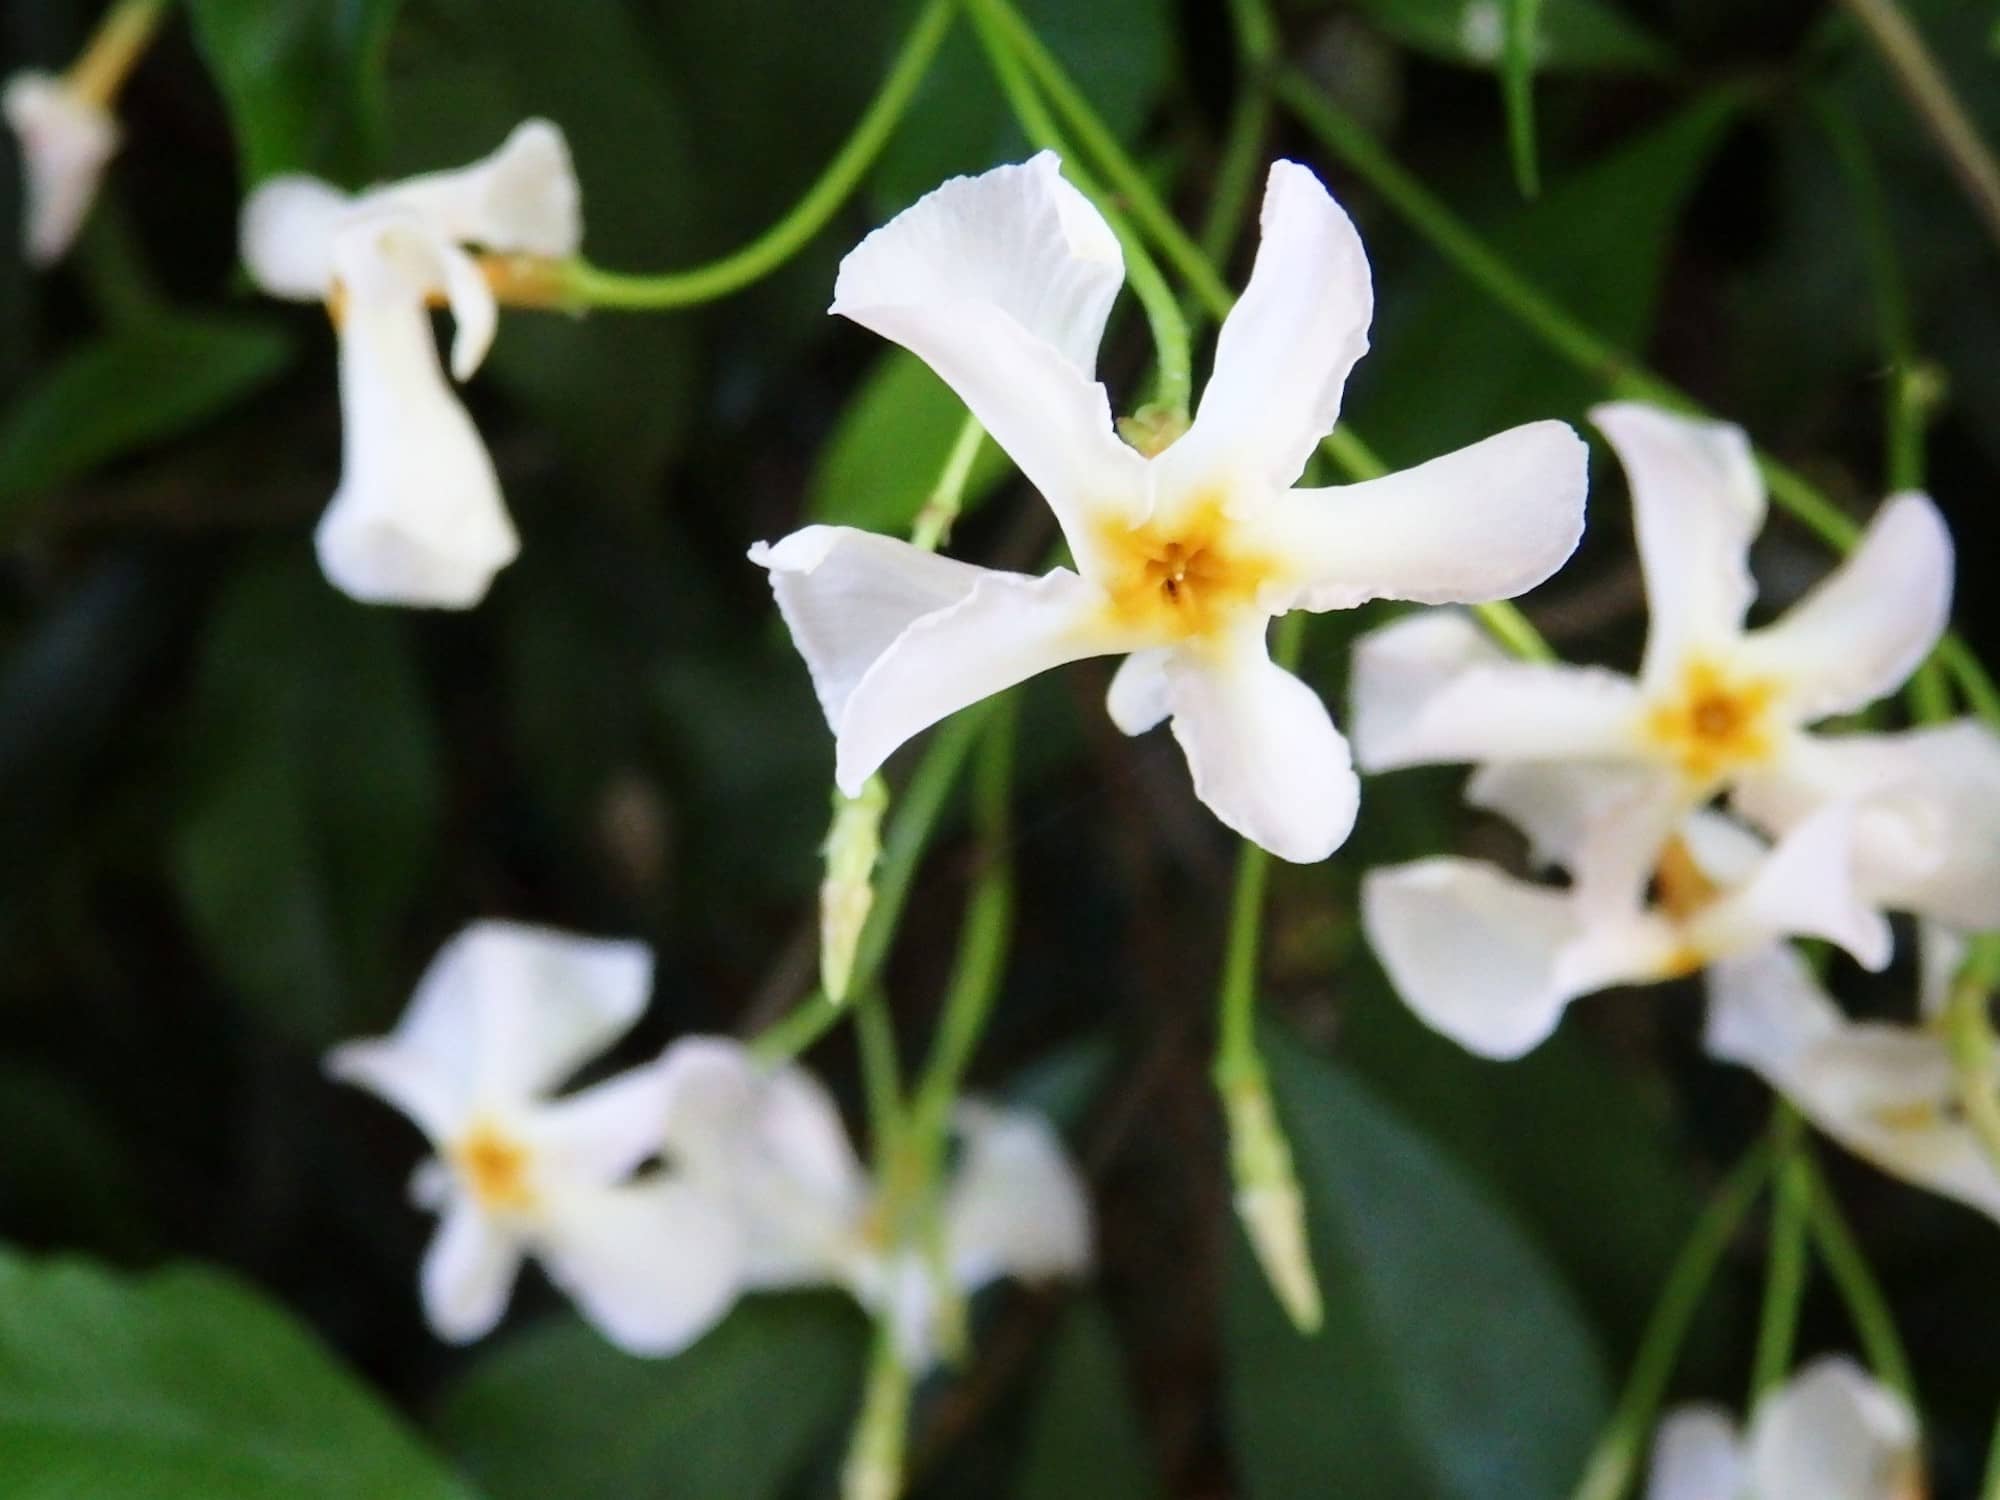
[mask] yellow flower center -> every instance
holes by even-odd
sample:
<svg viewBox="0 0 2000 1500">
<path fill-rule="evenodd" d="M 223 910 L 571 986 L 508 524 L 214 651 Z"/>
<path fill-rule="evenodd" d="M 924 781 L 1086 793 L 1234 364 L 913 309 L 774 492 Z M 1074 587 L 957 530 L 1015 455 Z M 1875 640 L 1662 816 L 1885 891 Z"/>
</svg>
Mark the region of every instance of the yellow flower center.
<svg viewBox="0 0 2000 1500">
<path fill-rule="evenodd" d="M 1678 764 L 1686 778 L 1701 784 L 1712 783 L 1737 768 L 1764 760 L 1773 752 L 1773 730 L 1769 712 L 1777 690 L 1769 680 L 1732 678 L 1711 662 L 1698 660 L 1688 663 L 1677 695 L 1652 707 L 1645 720 L 1645 731 L 1655 745 Z"/>
<path fill-rule="evenodd" d="M 1662 848 L 1651 885 L 1655 904 L 1678 926 L 1684 927 L 1721 894 L 1721 890 L 1699 866 L 1684 839 L 1676 833 Z M 1679 978 L 1697 972 L 1707 964 L 1709 956 L 1691 941 L 1683 941 L 1664 963 L 1661 979 Z"/>
<path fill-rule="evenodd" d="M 1205 498 L 1169 522 L 1151 522 L 1132 528 L 1113 523 L 1101 528 L 1098 540 L 1107 568 L 1111 618 L 1116 626 L 1163 644 L 1212 634 L 1254 603 L 1262 587 L 1278 573 L 1276 559 L 1242 550 L 1231 535 L 1232 527 L 1219 498 Z"/>
<path fill-rule="evenodd" d="M 460 1141 L 450 1154 L 455 1165 L 480 1205 L 492 1211 L 526 1211 L 533 1208 L 537 1199 L 528 1179 L 530 1153 L 526 1147 L 482 1123 Z"/>
</svg>

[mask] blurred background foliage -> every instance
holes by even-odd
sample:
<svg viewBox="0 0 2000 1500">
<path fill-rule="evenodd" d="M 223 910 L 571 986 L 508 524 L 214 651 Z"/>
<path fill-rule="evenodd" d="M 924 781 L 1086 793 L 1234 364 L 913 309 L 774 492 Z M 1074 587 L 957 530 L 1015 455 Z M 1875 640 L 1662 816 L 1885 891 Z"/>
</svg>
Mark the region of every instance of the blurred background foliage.
<svg viewBox="0 0 2000 1500">
<path fill-rule="evenodd" d="M 339 461 L 332 336 L 321 312 L 259 302 L 234 267 L 235 206 L 249 177 L 304 166 L 350 183 L 471 159 L 534 111 L 564 126 L 584 181 L 588 254 L 601 265 L 654 270 L 720 255 L 784 213 L 864 109 L 911 5 L 870 0 L 189 0 L 121 101 L 128 142 L 80 251 L 46 279 L 0 258 L 0 1238 L 86 1260 L 0 1259 L 0 1492 L 10 1495 L 783 1498 L 826 1493 L 856 1392 L 864 1325 L 831 1297 L 758 1298 L 683 1358 L 647 1364 L 608 1350 L 536 1282 L 488 1345 L 449 1351 L 420 1326 L 413 1278 L 428 1225 L 401 1197 L 416 1138 L 387 1111 L 320 1078 L 324 1046 L 389 1024 L 436 945 L 471 917 L 499 914 L 649 939 L 661 958 L 655 1004 L 625 1057 L 689 1030 L 754 1029 L 808 986 L 831 746 L 746 546 L 807 516 L 905 527 L 960 420 L 954 401 L 921 366 L 823 313 L 837 259 L 862 232 L 946 176 L 1026 154 L 968 29 L 957 30 L 858 200 L 781 272 L 727 302 L 665 317 L 510 315 L 471 400 L 526 542 L 482 609 L 460 617 L 370 610 L 322 584 L 308 542 Z M 1292 1334 L 1236 1239 L 1206 1064 L 1232 850 L 1162 735 L 1125 743 L 1104 719 L 1097 662 L 1031 683 L 1019 828 L 1021 931 L 976 1079 L 1047 1106 L 1072 1134 L 1098 1202 L 1101 1273 L 1086 1294 L 986 1298 L 974 1363 L 923 1392 L 913 1434 L 918 1494 L 984 1497 L 1390 1494 L 1428 1500 L 1567 1494 L 1692 1216 L 1764 1121 L 1760 1089 L 1699 1057 L 1692 987 L 1591 1002 L 1527 1062 L 1487 1065 L 1420 1030 L 1374 970 L 1352 916 L 1361 869 L 1455 845 L 1507 851 L 1504 832 L 1458 806 L 1454 773 L 1406 773 L 1370 784 L 1356 840 L 1328 865 L 1277 871 L 1267 960 L 1272 1068 L 1307 1188 L 1329 1328 L 1313 1342 Z M 1992 648 L 2000 325 L 1995 249 L 1857 32 L 1826 6 L 1789 0 L 1545 0 L 1540 195 L 1524 202 L 1510 174 L 1496 76 L 1498 7 L 1468 0 L 1292 0 L 1283 50 L 1586 325 L 1665 372 L 1863 515 L 1881 494 L 1885 355 L 1870 245 L 1891 245 L 1917 351 L 1938 381 L 1929 478 L 1959 537 L 1962 626 Z M 1315 164 L 1359 220 L 1374 263 L 1380 315 L 1347 415 L 1397 465 L 1540 415 L 1575 420 L 1603 390 L 1498 311 L 1338 163 L 1281 119 L 1269 147 Z M 1824 1152 L 1914 1352 L 1942 1497 L 1971 1495 L 2000 1378 L 1992 1225 Z M 1226 9 L 1212 0 L 1037 0 L 1022 7 L 1185 215 L 1199 222 L 1238 80 Z M 1601 462 L 1584 554 L 1527 606 L 1565 655 L 1630 662 L 1642 616 L 1620 479 Z M 967 860 L 949 823 L 920 880 L 889 975 L 901 1029 L 925 1034 L 954 937 Z M 1761 1273 L 1757 1231 L 1733 1247 L 1674 1390 L 1740 1400 Z M 1916 0 L 1909 7 L 1991 140 L 2000 138 L 1992 7 Z M 992 459 L 954 545 L 971 556 L 1026 563 L 1052 533 L 1016 477 Z M 63 66 L 96 17 L 87 0 L 16 0 L 0 9 L 6 65 Z M 1816 543 L 1780 521 L 1759 549 L 1767 602 L 1783 603 L 1827 566 Z M 1309 673 L 1335 702 L 1360 614 L 1316 626 Z M 1147 351 L 1129 311 L 1106 348 L 1114 395 L 1133 397 Z M 1852 1343 L 1823 1279 L 1807 1299 L 1806 1350 Z M 1909 979 L 1841 972 L 1863 1008 L 1903 1005 Z M 836 1032 L 813 1060 L 851 1094 L 850 1042 Z M 15 242 L 16 182 L 2 173 L 0 243 Z"/>
</svg>

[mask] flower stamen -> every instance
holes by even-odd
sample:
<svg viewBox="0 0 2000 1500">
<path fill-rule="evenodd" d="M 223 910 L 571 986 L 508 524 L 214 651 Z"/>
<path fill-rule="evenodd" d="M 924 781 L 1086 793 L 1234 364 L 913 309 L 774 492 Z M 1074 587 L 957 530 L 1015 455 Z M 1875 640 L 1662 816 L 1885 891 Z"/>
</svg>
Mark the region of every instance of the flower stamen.
<svg viewBox="0 0 2000 1500">
<path fill-rule="evenodd" d="M 523 1145 L 486 1124 L 477 1125 L 451 1152 L 452 1160 L 475 1198 L 488 1210 L 522 1212 L 533 1209 L 537 1199 L 529 1180 L 530 1151 Z"/>
</svg>

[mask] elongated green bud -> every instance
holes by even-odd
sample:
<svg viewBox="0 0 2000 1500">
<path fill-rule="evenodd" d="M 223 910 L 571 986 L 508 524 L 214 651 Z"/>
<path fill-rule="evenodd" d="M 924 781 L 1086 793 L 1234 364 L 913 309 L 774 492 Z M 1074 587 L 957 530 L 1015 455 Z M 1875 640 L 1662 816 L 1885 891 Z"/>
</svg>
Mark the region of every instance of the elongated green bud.
<svg viewBox="0 0 2000 1500">
<path fill-rule="evenodd" d="M 1289 1145 L 1275 1114 L 1262 1070 L 1238 1072 L 1222 1090 L 1229 1133 L 1236 1208 L 1259 1264 L 1279 1301 L 1299 1331 L 1310 1335 L 1321 1327 L 1323 1309 L 1309 1250 L 1303 1199 L 1295 1174 Z"/>
<path fill-rule="evenodd" d="M 881 847 L 881 825 L 890 799 L 886 783 L 878 776 L 869 780 L 858 797 L 849 798 L 836 791 L 833 798 L 834 814 L 823 848 L 825 871 L 820 890 L 821 984 L 828 1001 L 834 1004 L 844 1003 L 850 986 L 857 949 L 874 897 L 872 878 Z"/>
</svg>

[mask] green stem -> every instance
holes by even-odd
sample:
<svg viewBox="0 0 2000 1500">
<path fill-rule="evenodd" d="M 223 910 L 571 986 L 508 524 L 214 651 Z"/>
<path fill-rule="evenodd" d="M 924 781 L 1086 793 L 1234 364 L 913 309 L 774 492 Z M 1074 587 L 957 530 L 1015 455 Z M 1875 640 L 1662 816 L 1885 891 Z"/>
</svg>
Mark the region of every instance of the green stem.
<svg viewBox="0 0 2000 1500">
<path fill-rule="evenodd" d="M 1987 1464 L 1980 1491 L 1980 1500 L 2000 1500 L 2000 1419 L 1996 1419 L 1995 1431 L 1990 1444 Z"/>
<path fill-rule="evenodd" d="M 1555 352 L 1605 385 L 1614 395 L 1701 415 L 1700 405 L 1577 321 L 1517 272 L 1411 174 L 1404 170 L 1366 129 L 1331 102 L 1302 74 L 1288 69 L 1277 76 L 1276 95 L 1317 138 L 1344 161 L 1469 280 Z M 1766 454 L 1757 459 L 1773 500 L 1836 550 L 1849 550 L 1862 528 L 1799 474 Z M 1961 637 L 1949 633 L 1939 645 L 1940 654 L 1980 716 L 2000 727 L 2000 689 Z M 1733 96 L 1721 95 L 1716 107 L 1727 107 Z"/>
<path fill-rule="evenodd" d="M 2000 982 L 2000 933 L 1989 933 L 1973 940 L 1964 963 L 1949 992 L 1945 1014 L 1946 1033 L 1958 1081 L 1959 1101 L 1968 1123 L 1995 1169 L 2000 1171 L 2000 1090 L 1996 1090 L 1996 1063 L 1995 1040 L 1988 1010 L 1989 999 Z"/>
<path fill-rule="evenodd" d="M 128 76 L 148 48 L 167 7 L 168 0 L 120 0 L 103 17 L 82 52 L 68 70 L 64 78 L 72 93 L 108 111 Z"/>
<path fill-rule="evenodd" d="M 1802 1157 L 1808 1181 L 1808 1205 L 1814 1244 L 1846 1307 L 1876 1377 L 1900 1395 L 1915 1413 L 1918 1401 L 1910 1364 L 1883 1292 L 1813 1157 L 1808 1153 Z"/>
<path fill-rule="evenodd" d="M 968 414 L 955 439 L 937 483 L 919 511 L 912 526 L 911 543 L 924 551 L 936 551 L 946 540 L 961 511 L 965 490 L 982 445 L 985 433 L 977 418 Z"/>
<path fill-rule="evenodd" d="M 1203 262 L 1221 269 L 1235 243 L 1251 199 L 1264 142 L 1270 131 L 1273 113 L 1268 77 L 1278 53 L 1279 38 L 1275 22 L 1262 0 L 1231 0 L 1230 8 L 1238 55 L 1237 93 L 1225 134 L 1222 155 L 1197 243 Z"/>
<path fill-rule="evenodd" d="M 1759 1331 L 1753 1363 L 1749 1408 L 1754 1410 L 1758 1400 L 1783 1383 L 1791 1367 L 1807 1278 L 1807 1239 L 1810 1178 L 1804 1161 L 1805 1145 L 1802 1120 L 1788 1102 L 1777 1101 L 1772 1124 L 1776 1171 L 1766 1276 Z"/>
<path fill-rule="evenodd" d="M 861 1408 L 842 1471 L 841 1500 L 894 1500 L 902 1493 L 912 1374 L 900 1361 L 886 1313 L 878 1323 Z"/>
<path fill-rule="evenodd" d="M 904 1116 L 902 1097 L 901 1069 L 892 1021 L 884 998 L 879 989 L 871 988 L 860 995 L 855 1004 L 856 1026 L 873 1150 L 878 1172 L 894 1157 L 903 1136 Z"/>
<path fill-rule="evenodd" d="M 1507 118 L 1509 147 L 1519 189 L 1525 198 L 1535 198 L 1539 193 L 1534 106 L 1535 47 L 1541 0 L 1508 0 L 1502 85 Z"/>
<path fill-rule="evenodd" d="M 1702 1212 L 1667 1277 L 1659 1299 L 1649 1319 L 1619 1404 L 1590 1458 L 1572 1500 L 1622 1500 L 1636 1474 L 1669 1379 L 1692 1321 L 1723 1257 L 1771 1174 L 1773 1159 L 1771 1142 L 1765 1137 L 1733 1168 L 1722 1188 Z"/>
<path fill-rule="evenodd" d="M 559 272 L 566 300 L 574 306 L 656 311 L 712 301 L 754 283 L 790 259 L 824 227 L 876 160 L 908 108 L 955 16 L 956 0 L 928 0 L 904 40 L 876 96 L 842 148 L 794 207 L 759 238 L 720 260 L 690 270 L 649 275 L 606 271 L 580 259 L 565 263 Z"/>
<path fill-rule="evenodd" d="M 1153 400 L 1184 419 L 1190 403 L 1192 388 L 1191 337 L 1187 321 L 1155 260 L 1110 197 L 1069 150 L 1022 63 L 1028 45 L 1040 44 L 1015 17 L 1013 26 L 1007 25 L 1009 14 L 998 0 L 970 0 L 972 17 L 999 87 L 1025 133 L 1038 148 L 1053 150 L 1065 158 L 1065 175 L 1092 201 L 1120 240 L 1128 279 L 1145 312 L 1156 353 L 1158 386 Z"/>
</svg>

